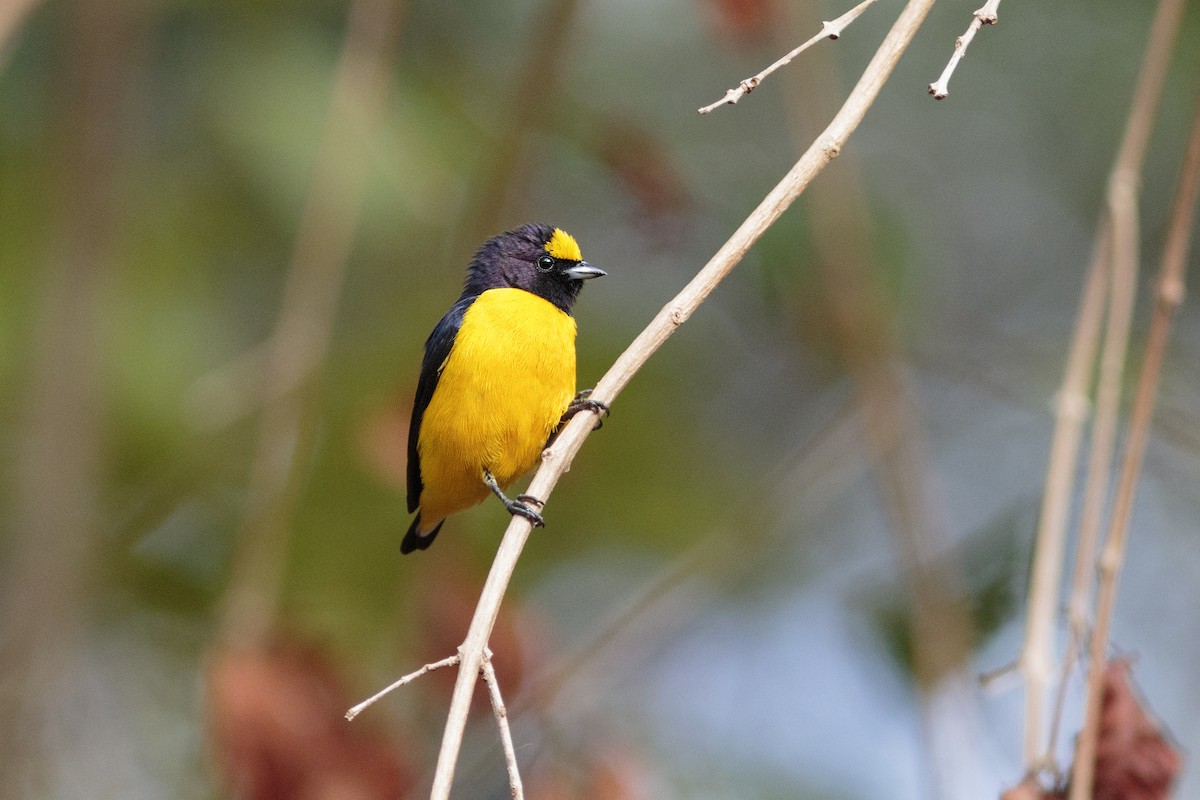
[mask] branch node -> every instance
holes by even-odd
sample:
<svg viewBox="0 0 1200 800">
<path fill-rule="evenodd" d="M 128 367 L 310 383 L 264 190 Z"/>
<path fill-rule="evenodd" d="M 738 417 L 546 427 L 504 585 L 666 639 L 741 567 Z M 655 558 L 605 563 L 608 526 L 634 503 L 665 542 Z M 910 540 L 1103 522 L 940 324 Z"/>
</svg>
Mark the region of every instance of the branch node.
<svg viewBox="0 0 1200 800">
<path fill-rule="evenodd" d="M 981 25 L 993 25 L 998 24 L 998 14 L 995 12 L 994 7 L 990 8 L 987 5 L 973 12 L 973 16 L 980 21 Z"/>
<path fill-rule="evenodd" d="M 344 715 L 347 721 L 351 721 L 365 709 L 391 692 L 428 673 L 446 666 L 453 666 L 462 663 L 462 647 L 460 646 L 455 654 L 440 661 L 427 664 L 419 669 L 404 676 L 379 692 L 348 710 Z"/>
<path fill-rule="evenodd" d="M 982 7 L 973 12 L 973 18 L 966 31 L 955 39 L 954 50 L 941 76 L 938 80 L 929 85 L 929 93 L 937 100 L 945 99 L 949 94 L 948 83 L 959 62 L 965 56 L 966 51 L 978 30 L 984 25 L 992 25 L 998 23 L 998 16 L 997 11 L 1000 0 L 988 0 Z"/>
<path fill-rule="evenodd" d="M 1082 421 L 1088 416 L 1091 410 L 1091 404 L 1087 396 L 1079 392 L 1072 391 L 1057 392 L 1054 398 L 1054 409 L 1058 417 L 1072 421 Z"/>
<path fill-rule="evenodd" d="M 740 82 L 737 88 L 728 90 L 723 98 L 698 110 L 700 114 L 707 114 L 719 106 L 735 104 L 744 96 L 752 91 L 770 74 L 789 63 L 802 52 L 823 39 L 837 40 L 844 29 L 866 10 L 876 0 L 863 0 L 857 5 L 833 21 L 823 21 L 819 32 L 756 75 Z"/>
<path fill-rule="evenodd" d="M 1109 546 L 1103 549 L 1097 564 L 1097 571 L 1102 578 L 1110 577 L 1116 574 L 1121 564 L 1122 556 L 1122 552 L 1117 548 Z"/>
</svg>

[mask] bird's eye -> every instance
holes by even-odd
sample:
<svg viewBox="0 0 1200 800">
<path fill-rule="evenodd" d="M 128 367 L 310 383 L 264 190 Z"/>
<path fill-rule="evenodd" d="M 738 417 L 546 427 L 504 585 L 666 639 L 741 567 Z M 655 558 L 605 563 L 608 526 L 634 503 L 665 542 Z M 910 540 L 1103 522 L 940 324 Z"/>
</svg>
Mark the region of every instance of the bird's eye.
<svg viewBox="0 0 1200 800">
<path fill-rule="evenodd" d="M 555 259 L 548 255 L 542 255 L 537 262 L 537 266 L 540 271 L 547 272 L 553 268 L 555 264 Z"/>
</svg>

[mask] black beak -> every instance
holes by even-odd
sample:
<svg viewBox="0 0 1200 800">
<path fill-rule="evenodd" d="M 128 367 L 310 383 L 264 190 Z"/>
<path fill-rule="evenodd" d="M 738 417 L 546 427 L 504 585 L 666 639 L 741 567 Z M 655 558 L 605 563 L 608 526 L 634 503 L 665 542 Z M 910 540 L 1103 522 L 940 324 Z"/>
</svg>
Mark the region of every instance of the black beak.
<svg viewBox="0 0 1200 800">
<path fill-rule="evenodd" d="M 562 274 L 570 279 L 579 280 L 585 280 L 605 276 L 606 272 L 584 261 L 581 261 L 576 264 L 564 270 Z"/>
</svg>

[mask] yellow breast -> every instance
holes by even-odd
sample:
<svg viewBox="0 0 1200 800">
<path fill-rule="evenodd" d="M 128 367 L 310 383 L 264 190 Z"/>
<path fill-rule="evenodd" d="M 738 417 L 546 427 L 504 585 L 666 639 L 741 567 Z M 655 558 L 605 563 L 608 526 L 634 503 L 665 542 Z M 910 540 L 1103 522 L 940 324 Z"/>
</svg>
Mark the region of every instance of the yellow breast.
<svg viewBox="0 0 1200 800">
<path fill-rule="evenodd" d="M 548 438 L 575 394 L 575 321 L 571 316 L 534 294 L 513 287 L 485 291 L 468 308 L 421 425 L 418 444 L 423 484 L 420 506 L 423 518 L 436 520 L 482 501 L 489 493 L 481 478 L 485 468 L 505 487 L 533 466 Z"/>
</svg>

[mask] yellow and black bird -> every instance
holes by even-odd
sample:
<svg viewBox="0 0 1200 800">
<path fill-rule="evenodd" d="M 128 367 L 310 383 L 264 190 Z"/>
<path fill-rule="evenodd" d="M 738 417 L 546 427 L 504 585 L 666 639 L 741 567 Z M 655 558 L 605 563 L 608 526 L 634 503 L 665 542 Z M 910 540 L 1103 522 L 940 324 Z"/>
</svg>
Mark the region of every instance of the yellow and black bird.
<svg viewBox="0 0 1200 800">
<path fill-rule="evenodd" d="M 541 502 L 524 495 L 510 500 L 502 490 L 533 466 L 551 436 L 565 419 L 585 408 L 606 411 L 604 405 L 576 392 L 576 323 L 570 312 L 584 281 L 607 273 L 583 261 L 577 242 L 564 230 L 543 224 L 527 224 L 485 241 L 469 265 L 463 294 L 436 326 L 427 341 L 409 431 L 407 487 L 408 511 L 418 513 L 401 544 L 402 554 L 429 547 L 447 516 L 482 502 L 491 492 L 501 499 L 510 513 L 523 515 L 539 526 L 544 522 L 533 506 Z"/>
</svg>

